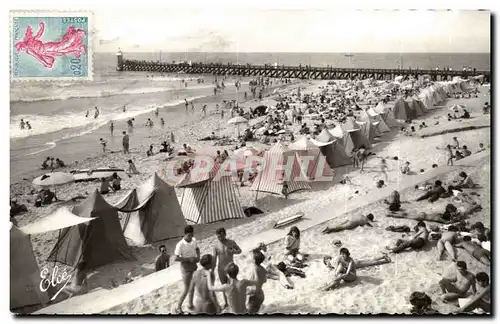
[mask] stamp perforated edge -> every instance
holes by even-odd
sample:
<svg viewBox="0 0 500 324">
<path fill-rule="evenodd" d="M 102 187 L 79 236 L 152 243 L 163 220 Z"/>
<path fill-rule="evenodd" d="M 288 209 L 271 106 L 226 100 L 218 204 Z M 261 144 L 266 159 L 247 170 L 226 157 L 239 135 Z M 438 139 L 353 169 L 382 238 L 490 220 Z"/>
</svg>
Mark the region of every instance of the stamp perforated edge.
<svg viewBox="0 0 500 324">
<path fill-rule="evenodd" d="M 96 31 L 94 24 L 94 12 L 90 10 L 11 10 L 9 17 L 9 45 L 10 49 L 9 54 L 10 59 L 9 66 L 10 82 L 28 82 L 32 81 L 39 82 L 61 82 L 76 81 L 81 82 L 93 80 L 94 70 L 94 42 L 95 40 L 94 35 Z M 56 17 L 65 16 L 69 17 L 84 16 L 88 17 L 88 43 L 87 54 L 88 60 L 87 65 L 88 73 L 86 77 L 13 77 L 13 63 L 14 49 L 12 45 L 13 39 L 13 21 L 14 17 L 24 17 L 43 16 Z"/>
</svg>

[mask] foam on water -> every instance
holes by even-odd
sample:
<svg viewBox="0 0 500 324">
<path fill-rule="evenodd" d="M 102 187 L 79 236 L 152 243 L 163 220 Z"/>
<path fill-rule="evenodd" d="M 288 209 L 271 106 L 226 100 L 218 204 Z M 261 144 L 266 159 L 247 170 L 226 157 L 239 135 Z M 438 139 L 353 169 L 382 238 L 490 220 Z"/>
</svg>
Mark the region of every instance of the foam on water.
<svg viewBox="0 0 500 324">
<path fill-rule="evenodd" d="M 160 109 L 178 105 L 183 103 L 184 99 L 177 100 L 168 102 L 163 104 L 145 106 L 127 106 L 127 111 L 123 112 L 121 107 L 107 108 L 103 106 L 100 110 L 100 116 L 96 119 L 93 118 L 93 111 L 90 111 L 89 117 L 85 117 L 85 113 L 71 113 L 53 116 L 33 115 L 21 115 L 11 116 L 10 123 L 10 138 L 15 139 L 67 130 L 67 134 L 63 135 L 56 141 L 73 137 L 81 136 L 91 132 L 113 121 L 123 120 L 135 117 L 139 115 L 153 112 L 158 108 Z M 22 119 L 30 122 L 32 129 L 30 130 L 25 129 L 21 130 L 19 126 Z M 187 98 L 188 101 L 196 100 L 205 96 L 196 96 Z"/>
</svg>

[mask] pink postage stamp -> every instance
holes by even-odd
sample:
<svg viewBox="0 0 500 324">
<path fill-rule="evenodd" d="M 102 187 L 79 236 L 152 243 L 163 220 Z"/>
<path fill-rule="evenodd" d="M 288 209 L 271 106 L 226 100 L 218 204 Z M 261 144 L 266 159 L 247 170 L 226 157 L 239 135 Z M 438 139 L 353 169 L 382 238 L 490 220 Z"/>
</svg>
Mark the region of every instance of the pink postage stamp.
<svg viewBox="0 0 500 324">
<path fill-rule="evenodd" d="M 23 81 L 28 80 L 43 81 L 66 80 L 70 79 L 79 80 L 92 80 L 93 72 L 93 51 L 92 42 L 93 14 L 89 11 L 11 11 L 10 20 L 11 52 L 11 81 Z"/>
</svg>

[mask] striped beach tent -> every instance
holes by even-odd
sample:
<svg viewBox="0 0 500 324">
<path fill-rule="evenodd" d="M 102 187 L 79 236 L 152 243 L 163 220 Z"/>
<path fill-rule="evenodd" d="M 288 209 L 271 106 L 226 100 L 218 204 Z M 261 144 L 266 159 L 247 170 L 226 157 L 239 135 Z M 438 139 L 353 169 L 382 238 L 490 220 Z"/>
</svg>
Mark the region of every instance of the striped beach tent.
<svg viewBox="0 0 500 324">
<path fill-rule="evenodd" d="M 301 170 L 299 159 L 296 152 L 287 148 L 281 143 L 277 141 L 264 155 L 265 164 L 255 179 L 250 190 L 256 191 L 267 192 L 277 194 L 282 194 L 283 184 L 286 180 L 288 187 L 288 194 L 292 193 L 299 190 L 311 189 L 310 185 L 307 182 L 307 175 Z"/>
<path fill-rule="evenodd" d="M 232 176 L 226 175 L 222 172 L 219 174 L 220 169 L 217 163 L 208 174 L 208 178 L 203 180 L 199 180 L 205 177 L 187 176 L 178 183 L 176 187 L 182 190 L 180 201 L 182 212 L 187 222 L 194 224 L 206 224 L 229 219 L 245 218 L 245 214 L 236 195 L 232 180 Z"/>
<path fill-rule="evenodd" d="M 393 110 L 393 114 L 395 118 L 396 119 L 405 121 L 414 119 L 416 116 L 416 112 L 411 109 L 407 101 L 402 98 L 400 98 L 395 102 Z"/>
<path fill-rule="evenodd" d="M 366 112 L 373 120 L 380 123 L 377 125 L 377 129 L 382 133 L 390 132 L 390 128 L 389 127 L 386 123 L 381 115 L 382 114 L 377 113 L 373 108 L 369 108 Z"/>
</svg>

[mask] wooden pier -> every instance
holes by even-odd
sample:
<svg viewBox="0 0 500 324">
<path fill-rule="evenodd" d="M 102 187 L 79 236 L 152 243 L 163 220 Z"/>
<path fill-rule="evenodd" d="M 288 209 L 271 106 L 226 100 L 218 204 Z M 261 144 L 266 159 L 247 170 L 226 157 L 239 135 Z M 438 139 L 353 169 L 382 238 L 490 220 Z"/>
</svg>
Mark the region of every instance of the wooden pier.
<svg viewBox="0 0 500 324">
<path fill-rule="evenodd" d="M 375 69 L 353 68 L 318 67 L 304 66 L 291 66 L 226 64 L 182 63 L 172 63 L 137 60 L 125 60 L 119 51 L 117 54 L 117 71 L 133 71 L 146 72 L 169 73 L 224 75 L 235 75 L 247 77 L 260 77 L 306 79 L 335 80 L 346 79 L 344 80 L 365 79 L 372 78 L 376 80 L 392 80 L 399 75 L 406 79 L 413 75 L 417 80 L 419 76 L 429 75 L 432 81 L 451 81 L 456 75 L 465 79 L 476 76 L 483 75 L 486 82 L 491 82 L 491 71 L 465 71 L 406 69 Z"/>
</svg>

